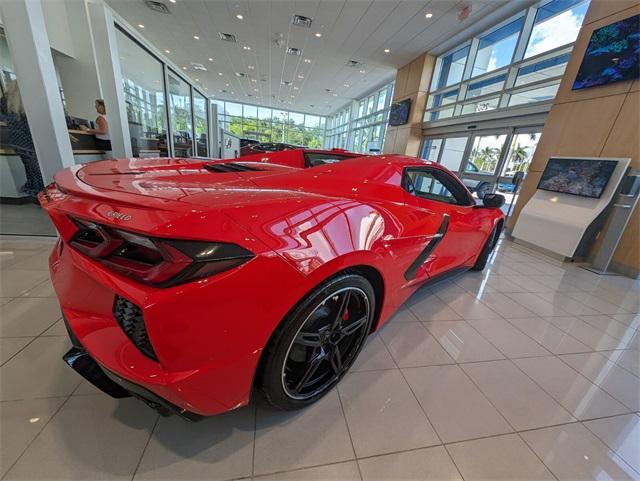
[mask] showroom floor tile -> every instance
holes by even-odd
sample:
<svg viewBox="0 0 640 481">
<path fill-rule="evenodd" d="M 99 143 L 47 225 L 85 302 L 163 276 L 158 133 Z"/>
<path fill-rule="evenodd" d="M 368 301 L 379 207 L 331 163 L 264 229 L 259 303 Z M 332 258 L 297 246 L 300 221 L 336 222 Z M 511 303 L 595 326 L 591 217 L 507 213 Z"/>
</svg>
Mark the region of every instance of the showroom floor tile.
<svg viewBox="0 0 640 481">
<path fill-rule="evenodd" d="M 309 409 L 295 412 L 275 412 L 259 400 L 247 407 L 197 423 L 162 417 L 134 399 L 114 400 L 101 393 L 66 367 L 59 357 L 70 347 L 48 277 L 47 258 L 53 241 L 2 238 L 0 252 L 0 360 L 1 478 L 6 479 L 151 479 L 174 480 L 213 479 L 384 481 L 394 479 L 466 481 L 496 479 L 515 480 L 640 479 L 640 301 L 640 282 L 620 277 L 602 277 L 503 240 L 484 273 L 470 272 L 419 290 L 367 343 L 352 371 L 335 390 Z"/>
</svg>

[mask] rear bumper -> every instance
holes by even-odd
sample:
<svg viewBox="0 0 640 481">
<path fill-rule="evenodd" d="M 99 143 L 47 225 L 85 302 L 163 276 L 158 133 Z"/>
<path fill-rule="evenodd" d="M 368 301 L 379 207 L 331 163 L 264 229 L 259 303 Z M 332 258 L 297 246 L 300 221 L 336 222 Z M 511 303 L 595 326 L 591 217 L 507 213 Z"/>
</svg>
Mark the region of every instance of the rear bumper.
<svg viewBox="0 0 640 481">
<path fill-rule="evenodd" d="M 63 357 L 64 361 L 73 369 L 97 388 L 114 398 L 124 398 L 133 396 L 141 400 L 164 416 L 176 414 L 191 421 L 197 421 L 203 418 L 201 415 L 185 410 L 158 396 L 152 392 L 136 384 L 124 379 L 99 365 L 81 345 L 67 324 L 67 327 L 73 346 Z"/>
</svg>

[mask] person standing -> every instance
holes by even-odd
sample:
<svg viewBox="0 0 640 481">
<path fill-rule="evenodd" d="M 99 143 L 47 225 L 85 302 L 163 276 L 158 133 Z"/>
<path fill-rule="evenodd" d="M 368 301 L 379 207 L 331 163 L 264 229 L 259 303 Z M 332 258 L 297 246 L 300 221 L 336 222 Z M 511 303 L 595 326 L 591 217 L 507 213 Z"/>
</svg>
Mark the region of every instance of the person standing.
<svg viewBox="0 0 640 481">
<path fill-rule="evenodd" d="M 106 116 L 106 109 L 104 100 L 100 99 L 95 99 L 95 108 L 99 115 L 96 119 L 95 123 L 98 128 L 90 129 L 85 126 L 81 126 L 82 130 L 94 135 L 96 140 L 96 145 L 98 149 L 107 152 L 112 150 L 110 140 L 108 122 Z"/>
<path fill-rule="evenodd" d="M 20 158 L 25 169 L 26 183 L 22 186 L 20 190 L 31 197 L 37 202 L 37 194 L 44 189 L 44 184 L 32 137 L 26 115 L 24 109 L 17 81 L 13 80 L 9 84 L 0 109 L 5 116 L 9 133 L 9 148 L 15 151 Z"/>
</svg>

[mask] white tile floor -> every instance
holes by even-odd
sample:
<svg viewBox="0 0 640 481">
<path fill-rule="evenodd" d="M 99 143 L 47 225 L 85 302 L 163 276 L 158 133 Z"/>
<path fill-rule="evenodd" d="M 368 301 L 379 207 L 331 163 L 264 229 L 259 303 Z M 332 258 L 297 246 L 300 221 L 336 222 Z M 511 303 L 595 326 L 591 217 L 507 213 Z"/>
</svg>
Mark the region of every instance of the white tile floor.
<svg viewBox="0 0 640 481">
<path fill-rule="evenodd" d="M 274 412 L 259 401 L 247 408 L 192 424 L 177 418 L 162 418 L 134 399 L 116 401 L 94 390 L 59 360 L 69 345 L 45 267 L 51 240 L 3 239 L 0 249 L 0 416 L 0 475 L 5 479 L 163 479 L 356 480 L 605 480 L 640 479 L 640 282 L 620 277 L 601 277 L 503 241 L 485 273 L 468 273 L 418 292 L 368 344 L 351 372 L 335 390 L 309 409 L 292 413 Z"/>
</svg>

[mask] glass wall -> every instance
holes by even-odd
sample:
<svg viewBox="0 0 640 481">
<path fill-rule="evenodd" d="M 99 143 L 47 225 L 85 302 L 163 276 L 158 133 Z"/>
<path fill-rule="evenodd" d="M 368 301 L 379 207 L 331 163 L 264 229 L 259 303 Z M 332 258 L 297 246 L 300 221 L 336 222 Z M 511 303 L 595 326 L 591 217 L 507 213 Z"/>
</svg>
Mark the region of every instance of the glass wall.
<svg viewBox="0 0 640 481">
<path fill-rule="evenodd" d="M 314 148 L 321 148 L 324 142 L 325 126 L 326 117 L 240 103 L 220 100 L 211 100 L 218 105 L 218 119 L 219 127 L 239 137 L 264 142 L 278 142 Z"/>
<path fill-rule="evenodd" d="M 173 147 L 174 157 L 189 157 L 193 155 L 193 126 L 192 122 L 193 116 L 191 100 L 190 86 L 173 72 L 169 70 L 168 77 L 169 110 L 172 133 Z"/>
<path fill-rule="evenodd" d="M 392 99 L 394 84 L 391 83 L 359 100 L 355 101 L 348 107 L 329 117 L 327 121 L 327 135 L 325 144 L 326 148 L 341 148 L 364 153 L 376 153 L 382 151 L 385 136 L 390 104 Z"/>
<path fill-rule="evenodd" d="M 119 54 L 130 137 L 134 157 L 165 157 L 169 155 L 167 145 L 167 129 L 163 66 L 161 62 L 119 29 L 115 29 Z"/>
<path fill-rule="evenodd" d="M 553 101 L 588 7 L 590 0 L 549 0 L 529 8 L 437 59 L 424 117 L 425 123 L 461 116 L 471 116 L 485 111 Z"/>
<path fill-rule="evenodd" d="M 202 157 L 208 157 L 208 116 L 207 101 L 205 97 L 196 91 L 194 90 L 193 95 L 194 111 L 195 131 L 196 155 Z"/>
</svg>

